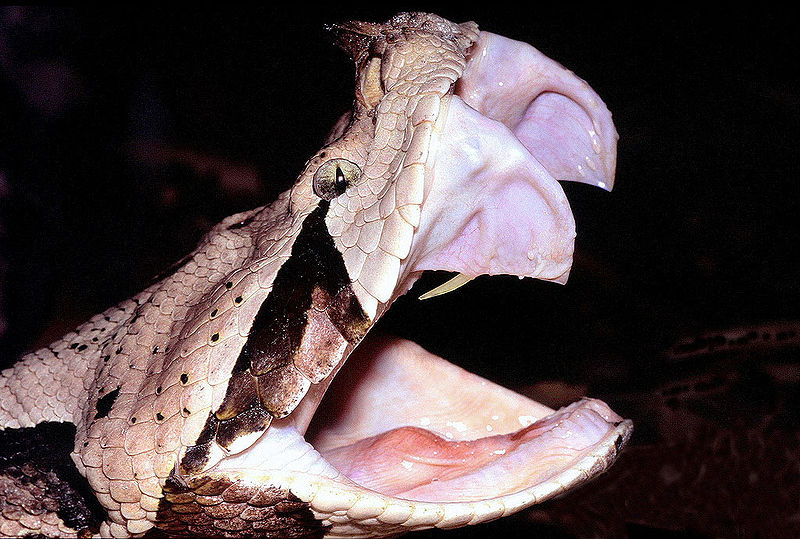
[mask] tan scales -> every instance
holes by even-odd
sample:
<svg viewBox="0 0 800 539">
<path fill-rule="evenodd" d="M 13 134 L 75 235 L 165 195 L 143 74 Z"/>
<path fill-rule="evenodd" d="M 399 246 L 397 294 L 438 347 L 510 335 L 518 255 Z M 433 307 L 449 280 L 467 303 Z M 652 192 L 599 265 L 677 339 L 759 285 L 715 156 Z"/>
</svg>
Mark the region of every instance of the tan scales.
<svg viewBox="0 0 800 539">
<path fill-rule="evenodd" d="M 330 485 L 256 471 L 221 471 L 217 464 L 252 447 L 279 420 L 290 419 L 303 401 L 318 401 L 347 356 L 394 299 L 411 285 L 414 240 L 423 221 L 432 167 L 450 108 L 465 106 L 453 102 L 455 88 L 482 36 L 474 23 L 455 24 L 428 14 L 400 14 L 385 24 L 347 23 L 331 28 L 343 48 L 353 57 L 358 71 L 353 109 L 335 126 L 322 149 L 310 158 L 294 186 L 270 205 L 231 216 L 215 226 L 172 274 L 128 300 L 98 315 L 48 347 L 29 354 L 0 376 L 0 424 L 5 429 L 24 429 L 45 422 L 70 422 L 77 426 L 72 458 L 107 514 L 98 532 L 119 537 L 143 534 L 155 525 L 173 533 L 248 536 L 386 535 L 436 525 L 448 527 L 486 520 L 542 499 L 530 489 L 493 501 L 446 504 L 415 502 L 409 505 L 378 493 L 334 491 Z M 630 424 L 620 420 L 577 467 L 566 467 L 563 485 L 542 487 L 549 496 L 606 468 L 630 432 Z M 345 282 L 303 283 L 308 296 L 299 297 L 280 275 L 317 278 L 294 267 L 317 263 L 307 244 L 328 246 L 344 267 Z M 315 182 L 322 166 L 339 159 L 354 164 L 360 175 L 329 201 L 321 201 Z M 70 534 L 87 530 L 64 530 L 51 515 L 8 514 L 0 529 L 4 533 Z M 268 307 L 293 316 L 279 321 L 255 321 Z M 612 412 L 586 404 L 610 423 Z M 319 463 L 319 477 L 339 477 Z M 602 147 L 601 160 L 613 159 L 613 148 Z M 556 224 L 569 234 L 571 219 Z"/>
</svg>

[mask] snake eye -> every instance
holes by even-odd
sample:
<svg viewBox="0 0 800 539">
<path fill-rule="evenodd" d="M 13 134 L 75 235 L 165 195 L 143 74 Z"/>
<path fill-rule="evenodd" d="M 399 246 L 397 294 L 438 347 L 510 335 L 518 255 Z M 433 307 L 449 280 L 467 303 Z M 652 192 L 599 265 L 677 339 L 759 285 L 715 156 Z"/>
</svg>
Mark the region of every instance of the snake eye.
<svg viewBox="0 0 800 539">
<path fill-rule="evenodd" d="M 354 163 L 345 159 L 338 158 L 330 160 L 322 164 L 317 170 L 314 176 L 313 185 L 314 193 L 321 198 L 326 200 L 330 200 L 340 195 L 361 176 L 361 169 Z"/>
</svg>

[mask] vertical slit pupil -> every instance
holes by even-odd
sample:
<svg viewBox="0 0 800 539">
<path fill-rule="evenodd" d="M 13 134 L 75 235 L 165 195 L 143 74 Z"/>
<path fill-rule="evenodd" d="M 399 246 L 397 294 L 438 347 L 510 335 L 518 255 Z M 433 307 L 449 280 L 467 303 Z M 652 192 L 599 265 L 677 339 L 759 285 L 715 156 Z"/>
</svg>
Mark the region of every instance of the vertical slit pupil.
<svg viewBox="0 0 800 539">
<path fill-rule="evenodd" d="M 337 192 L 340 193 L 344 192 L 347 186 L 347 182 L 345 178 L 344 174 L 340 167 L 336 166 L 335 183 L 334 187 Z"/>
</svg>

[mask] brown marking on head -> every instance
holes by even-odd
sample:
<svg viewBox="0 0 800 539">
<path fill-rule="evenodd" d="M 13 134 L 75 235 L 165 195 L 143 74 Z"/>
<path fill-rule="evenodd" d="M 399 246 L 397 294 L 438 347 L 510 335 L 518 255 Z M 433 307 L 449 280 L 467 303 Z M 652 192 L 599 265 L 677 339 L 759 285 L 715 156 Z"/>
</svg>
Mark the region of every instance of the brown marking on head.
<svg viewBox="0 0 800 539">
<path fill-rule="evenodd" d="M 316 285 L 312 292 L 312 306 L 307 312 L 307 323 L 300 344 L 296 350 L 293 363 L 298 370 L 313 383 L 319 382 L 331 372 L 343 357 L 348 343 L 344 336 L 340 333 L 327 311 L 332 299 L 328 292 Z"/>
<path fill-rule="evenodd" d="M 307 217 L 293 245 L 290 257 L 278 271 L 272 285 L 272 291 L 259 308 L 231 375 L 223 402 L 209 417 L 194 446 L 187 449 L 179 469 L 186 474 L 197 473 L 207 465 L 212 442 L 228 449 L 241 436 L 266 429 L 273 418 L 285 417 L 296 407 L 312 383 L 319 382 L 331 374 L 349 351 L 366 333 L 372 323 L 358 303 L 344 262 L 327 229 L 325 218 L 330 204 L 324 199 Z"/>
</svg>

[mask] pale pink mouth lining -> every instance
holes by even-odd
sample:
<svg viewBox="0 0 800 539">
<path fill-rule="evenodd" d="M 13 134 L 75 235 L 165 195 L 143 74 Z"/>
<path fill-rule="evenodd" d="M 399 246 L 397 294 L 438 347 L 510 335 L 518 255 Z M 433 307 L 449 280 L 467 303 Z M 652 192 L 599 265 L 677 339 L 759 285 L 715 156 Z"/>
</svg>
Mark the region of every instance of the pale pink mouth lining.
<svg viewBox="0 0 800 539">
<path fill-rule="evenodd" d="M 605 443 L 623 420 L 601 402 L 585 398 L 557 412 L 426 352 L 410 341 L 372 338 L 362 345 L 339 373 L 319 407 L 312 399 L 304 415 L 316 408 L 315 417 L 308 429 L 292 416 L 274 422 L 264 435 L 245 451 L 222 459 L 214 469 L 218 471 L 252 470 L 265 475 L 280 474 L 332 482 L 349 492 L 369 491 L 393 498 L 432 503 L 468 502 L 500 498 L 528 490 L 578 468 Z"/>
<path fill-rule="evenodd" d="M 489 436 L 468 441 L 449 441 L 427 430 L 416 427 L 401 427 L 347 446 L 320 451 L 324 458 L 351 480 L 363 487 L 391 496 L 426 502 L 475 501 L 485 499 L 488 493 L 495 497 L 514 493 L 547 480 L 581 458 L 603 439 L 616 421 L 610 423 L 595 410 L 593 405 L 581 402 L 510 434 Z"/>
<path fill-rule="evenodd" d="M 321 401 L 318 420 L 313 422 L 306 438 L 329 464 L 358 485 L 391 496 L 427 502 L 472 501 L 513 493 L 547 480 L 577 462 L 595 447 L 622 419 L 601 402 L 585 399 L 556 412 L 427 353 L 409 341 L 383 340 L 377 344 L 369 343 L 340 373 L 331 388 L 330 397 Z"/>
</svg>

